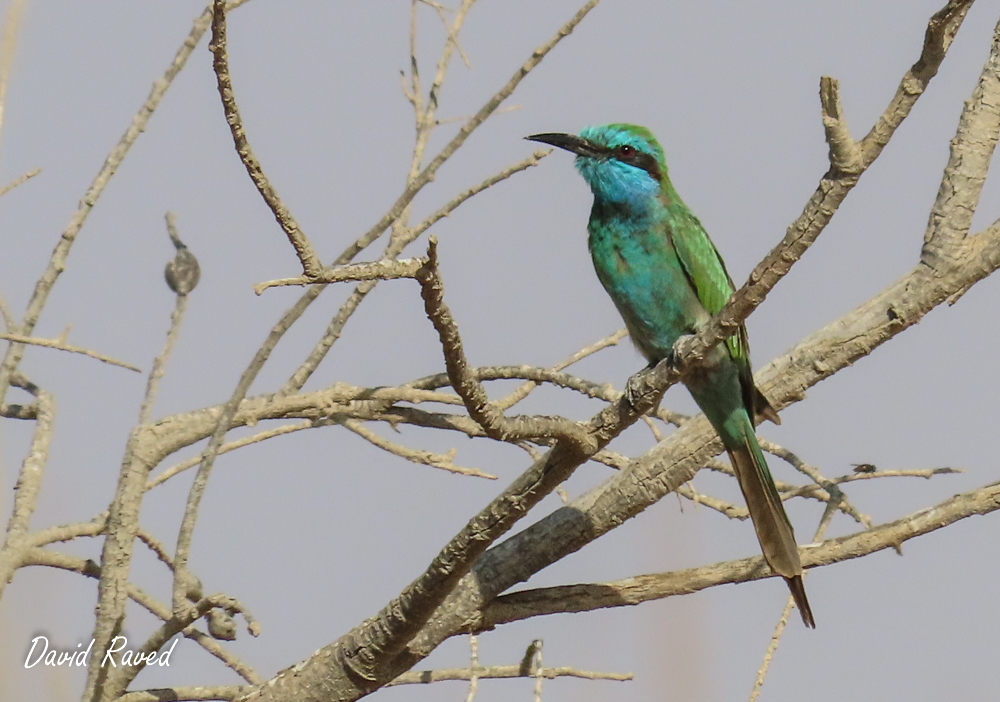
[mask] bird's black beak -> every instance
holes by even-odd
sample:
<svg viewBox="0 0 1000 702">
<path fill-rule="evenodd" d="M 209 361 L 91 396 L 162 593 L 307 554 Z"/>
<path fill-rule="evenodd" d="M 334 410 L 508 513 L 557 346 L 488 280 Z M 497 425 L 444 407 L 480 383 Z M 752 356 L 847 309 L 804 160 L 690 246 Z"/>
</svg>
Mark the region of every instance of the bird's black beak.
<svg viewBox="0 0 1000 702">
<path fill-rule="evenodd" d="M 606 150 L 576 135 L 561 133 L 543 133 L 529 136 L 524 139 L 547 144 L 567 150 L 580 156 L 595 158 L 602 158 L 606 156 Z"/>
</svg>

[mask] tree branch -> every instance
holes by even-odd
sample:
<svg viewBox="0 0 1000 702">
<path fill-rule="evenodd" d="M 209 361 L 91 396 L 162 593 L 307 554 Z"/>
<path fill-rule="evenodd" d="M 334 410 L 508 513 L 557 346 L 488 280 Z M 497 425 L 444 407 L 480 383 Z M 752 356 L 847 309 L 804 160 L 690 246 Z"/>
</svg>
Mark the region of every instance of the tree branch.
<svg viewBox="0 0 1000 702">
<path fill-rule="evenodd" d="M 399 666 L 405 670 L 478 616 L 479 611 L 502 592 L 616 527 L 691 479 L 708 458 L 721 452 L 721 443 L 703 415 L 685 422 L 676 432 L 608 481 L 488 551 L 400 657 Z M 918 321 L 954 291 L 989 274 L 1000 265 L 1000 247 L 985 252 L 981 247 L 969 247 L 964 257 L 954 265 L 931 275 L 923 265 L 871 301 L 810 336 L 757 373 L 756 382 L 778 409 L 803 399 L 805 390 L 848 365 Z M 816 236 L 830 216 L 829 207 L 840 203 L 853 184 L 849 177 L 833 183 L 827 174 L 800 218 L 789 229 L 785 238 L 757 268 L 746 285 L 734 294 L 725 308 L 693 337 L 682 337 L 675 346 L 674 364 L 685 357 L 686 350 L 708 347 L 706 339 L 715 339 L 722 328 L 734 328 L 796 257 L 793 253 Z M 679 377 L 679 372 L 667 361 L 629 381 L 643 410 L 649 393 L 658 389 L 662 376 Z M 616 414 L 628 410 L 619 403 L 603 411 L 590 425 L 614 430 Z"/>
<path fill-rule="evenodd" d="M 213 54 L 213 64 L 218 89 L 236 150 L 251 179 L 295 250 L 302 266 L 305 277 L 313 278 L 321 271 L 322 265 L 310 242 L 278 195 L 265 174 L 248 141 L 235 98 L 229 71 L 226 41 L 226 0 L 214 0 L 212 11 L 212 40 L 209 48 Z"/>
<path fill-rule="evenodd" d="M 486 631 L 500 624 L 553 613 L 591 611 L 596 609 L 638 604 L 645 601 L 692 593 L 711 587 L 774 577 L 760 556 L 667 573 L 643 575 L 614 582 L 541 588 L 502 595 L 489 604 L 480 616 L 467 624 L 468 631 Z M 984 515 L 1000 509 L 1000 483 L 994 483 L 970 492 L 959 494 L 932 507 L 921 510 L 893 522 L 850 535 L 805 546 L 800 549 L 803 567 L 812 568 L 830 565 L 896 547 L 906 541 L 940 529 L 969 516 Z"/>
<path fill-rule="evenodd" d="M 65 268 L 69 252 L 89 214 L 136 139 L 145 130 L 149 120 L 176 76 L 181 70 L 209 25 L 211 18 L 211 8 L 207 8 L 196 20 L 190 32 L 162 77 L 154 83 L 149 95 L 120 140 L 111 151 L 97 175 L 80 201 L 78 208 L 61 236 L 52 253 L 45 270 L 37 281 L 20 327 L 16 331 L 23 336 L 31 336 L 52 290 L 59 276 Z M 24 345 L 15 343 L 10 346 L 0 368 L 0 408 L 4 405 L 10 376 L 18 366 L 23 356 Z"/>
</svg>

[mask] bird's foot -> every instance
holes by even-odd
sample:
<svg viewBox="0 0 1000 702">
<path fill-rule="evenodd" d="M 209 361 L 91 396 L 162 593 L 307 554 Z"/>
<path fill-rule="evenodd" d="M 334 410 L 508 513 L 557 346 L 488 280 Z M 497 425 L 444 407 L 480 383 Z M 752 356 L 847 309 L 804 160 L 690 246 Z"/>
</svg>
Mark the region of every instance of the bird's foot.
<svg viewBox="0 0 1000 702">
<path fill-rule="evenodd" d="M 638 404 L 641 397 L 649 391 L 649 376 L 648 372 L 640 372 L 630 377 L 627 381 L 623 394 L 625 399 L 634 410 L 638 411 Z M 645 371 L 652 369 L 656 365 L 655 361 L 648 364 Z"/>
<path fill-rule="evenodd" d="M 643 390 L 641 382 L 637 380 L 636 376 L 633 376 L 628 379 L 623 393 L 625 401 L 631 406 L 633 410 L 637 411 L 637 402 Z"/>
</svg>

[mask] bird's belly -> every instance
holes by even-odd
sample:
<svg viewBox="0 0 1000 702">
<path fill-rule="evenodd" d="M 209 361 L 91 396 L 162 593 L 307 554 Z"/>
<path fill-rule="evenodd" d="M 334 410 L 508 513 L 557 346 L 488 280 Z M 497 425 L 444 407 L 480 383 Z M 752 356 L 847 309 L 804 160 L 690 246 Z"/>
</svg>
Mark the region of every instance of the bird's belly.
<svg viewBox="0 0 1000 702">
<path fill-rule="evenodd" d="M 665 246 L 653 246 L 624 238 L 612 237 L 605 239 L 591 237 L 591 251 L 597 275 L 625 321 L 634 344 L 649 361 L 657 361 L 668 356 L 675 341 L 680 336 L 691 331 L 708 316 L 695 294 L 669 242 L 664 241 Z"/>
</svg>

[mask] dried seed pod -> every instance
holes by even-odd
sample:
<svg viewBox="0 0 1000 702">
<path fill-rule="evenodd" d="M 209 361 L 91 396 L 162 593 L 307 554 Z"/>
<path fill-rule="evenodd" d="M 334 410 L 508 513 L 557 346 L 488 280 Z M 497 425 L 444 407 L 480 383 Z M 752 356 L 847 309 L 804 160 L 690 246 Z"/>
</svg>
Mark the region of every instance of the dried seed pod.
<svg viewBox="0 0 1000 702">
<path fill-rule="evenodd" d="M 165 269 L 165 280 L 172 291 L 179 295 L 187 295 L 196 287 L 200 278 L 200 267 L 196 258 L 182 243 L 177 249 L 174 259 L 168 262 Z"/>
</svg>

